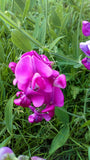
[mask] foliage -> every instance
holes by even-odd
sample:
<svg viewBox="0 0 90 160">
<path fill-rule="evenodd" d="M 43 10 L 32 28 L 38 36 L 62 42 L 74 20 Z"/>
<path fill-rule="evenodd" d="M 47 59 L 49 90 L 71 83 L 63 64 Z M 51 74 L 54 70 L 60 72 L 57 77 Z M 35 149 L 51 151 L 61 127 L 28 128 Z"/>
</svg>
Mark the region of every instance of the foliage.
<svg viewBox="0 0 90 160">
<path fill-rule="evenodd" d="M 0 130 L 0 147 L 8 145 L 14 152 L 17 156 L 21 154 L 29 156 L 37 156 L 46 158 L 48 160 L 67 160 L 65 159 L 72 160 L 85 160 L 90 159 L 90 110 L 89 106 L 90 100 L 90 73 L 81 63 L 81 55 L 83 58 L 83 53 L 79 48 L 79 44 L 81 41 L 85 41 L 89 38 L 84 37 L 81 29 L 83 20 L 90 20 L 89 11 L 90 13 L 90 4 L 88 0 L 71 0 L 28 0 L 0 0 Z M 67 86 L 64 92 L 65 99 L 65 103 L 63 108 L 56 109 L 54 118 L 49 122 L 43 121 L 37 124 L 32 124 L 28 123 L 27 117 L 29 110 L 26 108 L 17 107 L 12 105 L 12 101 L 16 92 L 17 92 L 17 87 L 13 86 L 12 83 L 14 77 L 7 65 L 12 61 L 17 62 L 22 53 L 34 49 L 40 54 L 45 54 L 50 60 L 55 62 L 54 69 L 58 70 L 61 73 L 65 74 L 67 79 Z"/>
</svg>

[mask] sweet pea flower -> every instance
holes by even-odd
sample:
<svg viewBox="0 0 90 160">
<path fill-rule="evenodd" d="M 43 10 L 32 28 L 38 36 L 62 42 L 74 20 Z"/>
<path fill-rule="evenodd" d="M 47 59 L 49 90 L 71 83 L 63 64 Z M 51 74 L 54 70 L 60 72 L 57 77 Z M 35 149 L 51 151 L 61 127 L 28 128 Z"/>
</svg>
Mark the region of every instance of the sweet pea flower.
<svg viewBox="0 0 90 160">
<path fill-rule="evenodd" d="M 35 123 L 41 122 L 44 118 L 47 122 L 48 121 L 54 116 L 55 107 L 62 107 L 64 104 L 64 96 L 62 91 L 60 90 L 63 89 L 66 87 L 66 76 L 63 74 L 59 74 L 59 72 L 55 70 L 52 69 L 53 62 L 48 59 L 47 56 L 43 55 L 39 55 L 36 51 L 30 51 L 32 52 L 27 52 L 22 55 L 18 63 L 10 62 L 9 66 L 15 75 L 15 79 L 13 81 L 13 85 L 16 85 L 17 83 L 17 86 L 20 91 L 17 92 L 16 95 L 18 98 L 14 100 L 14 102 L 15 104 L 23 107 L 27 107 L 31 109 L 33 113 L 29 116 L 28 121 L 31 123 L 37 122 Z M 31 104 L 33 105 L 31 108 Z"/>
<path fill-rule="evenodd" d="M 89 70 L 90 70 L 90 58 L 84 57 L 86 58 L 82 59 L 81 63 L 82 61 L 82 63 L 85 67 L 86 68 Z"/>
<path fill-rule="evenodd" d="M 80 47 L 83 52 L 88 56 L 90 56 L 90 39 L 89 41 L 83 42 L 80 43 Z"/>
<path fill-rule="evenodd" d="M 85 36 L 90 36 L 90 22 L 86 21 L 83 21 L 82 24 L 82 32 L 84 35 Z"/>
</svg>

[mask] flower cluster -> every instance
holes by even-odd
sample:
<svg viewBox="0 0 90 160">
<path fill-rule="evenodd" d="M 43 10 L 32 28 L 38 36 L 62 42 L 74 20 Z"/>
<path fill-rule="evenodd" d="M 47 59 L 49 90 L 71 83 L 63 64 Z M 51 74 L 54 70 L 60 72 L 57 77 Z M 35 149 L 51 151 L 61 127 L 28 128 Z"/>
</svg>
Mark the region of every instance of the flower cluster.
<svg viewBox="0 0 90 160">
<path fill-rule="evenodd" d="M 29 51 L 31 52 L 27 52 L 22 55 L 18 63 L 12 62 L 9 63 L 9 67 L 15 75 L 15 79 L 13 80 L 13 84 L 16 85 L 16 83 L 19 90 L 16 94 L 17 98 L 18 96 L 19 98 L 14 100 L 14 103 L 23 107 L 29 107 L 33 112 L 34 113 L 30 115 L 28 119 L 30 123 L 38 122 L 42 121 L 43 117 L 46 121 L 49 121 L 54 115 L 55 106 L 62 107 L 64 104 L 64 96 L 61 90 L 62 88 L 63 90 L 66 86 L 66 78 L 64 74 L 61 74 L 60 76 L 59 72 L 53 69 L 52 70 L 53 61 L 49 61 L 49 59 L 44 55 L 40 55 L 35 51 Z"/>
<path fill-rule="evenodd" d="M 80 45 L 81 50 L 88 56 L 90 56 L 90 40 L 89 40 L 85 42 L 81 42 Z M 86 21 L 83 21 L 82 24 L 82 32 L 84 35 L 85 36 L 90 36 L 90 22 Z M 82 63 L 89 71 L 90 69 L 90 58 L 86 57 L 83 59 L 82 58 Z"/>
</svg>

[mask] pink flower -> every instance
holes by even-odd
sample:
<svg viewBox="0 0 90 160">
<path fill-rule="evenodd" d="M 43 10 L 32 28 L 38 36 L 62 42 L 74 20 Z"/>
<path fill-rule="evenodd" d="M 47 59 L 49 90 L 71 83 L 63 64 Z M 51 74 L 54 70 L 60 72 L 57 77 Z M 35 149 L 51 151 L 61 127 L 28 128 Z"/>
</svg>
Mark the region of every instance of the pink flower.
<svg viewBox="0 0 90 160">
<path fill-rule="evenodd" d="M 86 58 L 82 59 L 82 63 L 85 67 L 86 68 L 89 70 L 90 70 L 90 58 L 84 57 Z"/>
<path fill-rule="evenodd" d="M 80 47 L 83 52 L 88 56 L 90 56 L 90 39 L 89 41 L 83 42 L 80 43 Z"/>
<path fill-rule="evenodd" d="M 82 32 L 84 35 L 85 36 L 90 36 L 90 22 L 86 21 L 83 21 L 82 24 Z"/>
<path fill-rule="evenodd" d="M 61 90 L 62 88 L 63 90 L 66 86 L 66 78 L 64 74 L 59 74 L 59 72 L 55 70 L 52 69 L 52 66 L 53 62 L 48 59 L 45 55 L 38 55 L 38 53 L 34 51 L 30 51 L 32 52 L 27 52 L 22 55 L 18 63 L 17 64 L 13 62 L 10 63 L 9 66 L 15 75 L 15 79 L 13 80 L 13 84 L 15 85 L 17 84 L 18 89 L 22 91 L 17 92 L 16 96 L 20 98 L 14 100 L 14 103 L 23 107 L 28 107 L 32 110 L 33 114 L 30 115 L 28 119 L 30 123 L 39 122 L 43 120 L 44 119 L 47 121 L 49 121 L 54 115 L 55 106 L 62 107 L 64 104 L 64 96 Z M 33 105 L 33 110 L 31 107 L 31 102 Z"/>
</svg>

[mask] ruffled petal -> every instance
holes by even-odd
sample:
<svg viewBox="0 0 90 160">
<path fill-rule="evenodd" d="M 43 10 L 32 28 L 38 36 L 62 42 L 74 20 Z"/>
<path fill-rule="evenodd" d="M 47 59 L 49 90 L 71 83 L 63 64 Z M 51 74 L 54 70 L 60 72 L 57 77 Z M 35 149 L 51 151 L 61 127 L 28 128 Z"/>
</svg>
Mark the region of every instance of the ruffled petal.
<svg viewBox="0 0 90 160">
<path fill-rule="evenodd" d="M 53 67 L 51 66 L 55 63 L 54 62 L 49 60 L 46 55 L 40 55 L 44 63 L 45 63 L 51 67 Z"/>
<path fill-rule="evenodd" d="M 21 59 L 17 64 L 15 71 L 15 74 L 16 78 L 18 81 L 19 82 L 22 84 L 24 84 L 31 80 L 33 75 L 32 63 L 31 58 L 30 56 L 26 56 L 22 58 Z"/>
<path fill-rule="evenodd" d="M 54 92 L 53 90 L 54 98 L 53 96 L 54 100 L 53 98 L 54 102 L 54 105 L 60 107 L 62 107 L 64 104 L 64 96 L 62 92 L 58 87 L 54 87 Z"/>
<path fill-rule="evenodd" d="M 38 72 L 41 76 L 46 77 L 50 77 L 51 76 L 53 71 L 52 70 L 49 66 L 39 59 L 37 57 L 33 56 L 34 65 L 36 66 L 36 72 Z"/>
<path fill-rule="evenodd" d="M 39 54 L 35 51 L 33 49 L 32 51 L 24 53 L 21 57 L 22 58 L 26 56 L 27 56 L 27 55 L 32 57 L 34 55 L 39 58 L 40 58 Z"/>
<path fill-rule="evenodd" d="M 55 80 L 53 85 L 56 87 L 63 88 L 63 89 L 66 88 L 66 76 L 63 74 L 62 74 L 58 76 Z"/>
</svg>

